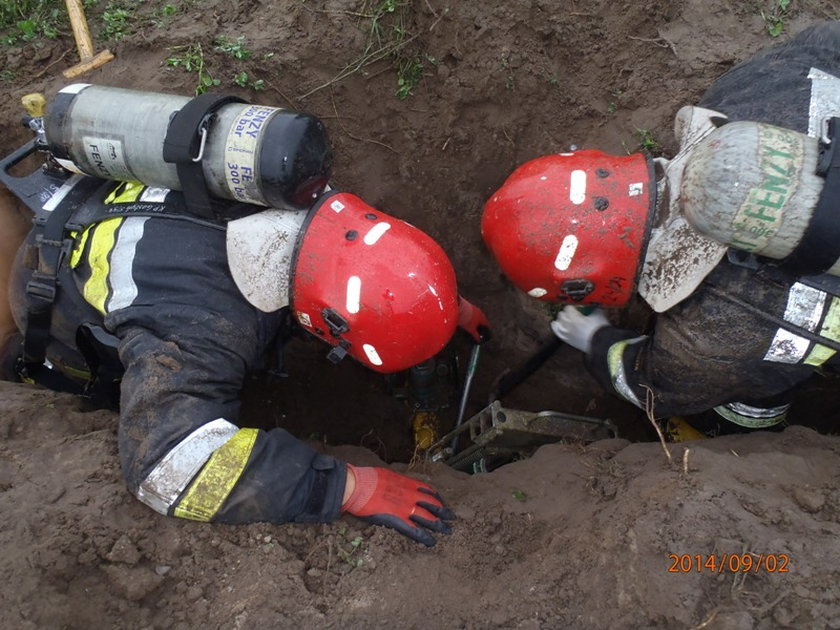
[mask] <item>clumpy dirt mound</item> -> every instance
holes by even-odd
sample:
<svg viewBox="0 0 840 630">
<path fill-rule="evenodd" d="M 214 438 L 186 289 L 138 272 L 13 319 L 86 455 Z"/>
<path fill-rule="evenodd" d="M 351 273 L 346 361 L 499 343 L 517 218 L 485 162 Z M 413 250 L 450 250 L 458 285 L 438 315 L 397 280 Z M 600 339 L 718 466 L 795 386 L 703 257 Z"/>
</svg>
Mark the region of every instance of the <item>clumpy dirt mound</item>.
<svg viewBox="0 0 840 630">
<path fill-rule="evenodd" d="M 76 399 L 21 385 L 0 385 L 0 482 L 3 627 L 16 628 L 477 628 L 840 628 L 837 558 L 840 508 L 839 438 L 830 435 L 840 417 L 836 379 L 818 377 L 801 393 L 795 419 L 823 432 L 803 428 L 671 446 L 670 463 L 657 442 L 545 446 L 533 458 L 470 477 L 439 464 L 414 466 L 410 472 L 433 483 L 460 516 L 453 533 L 431 550 L 348 517 L 328 526 L 210 526 L 160 517 L 131 497 L 121 482 L 116 449 L 116 415 L 84 410 Z M 111 48 L 117 58 L 79 81 L 191 95 L 200 75 L 184 70 L 185 53 L 200 54 L 205 78 L 252 101 L 310 111 L 325 119 L 335 149 L 335 184 L 432 234 L 454 261 L 462 293 L 489 313 L 496 335 L 483 351 L 467 415 L 483 408 L 495 377 L 532 354 L 548 334 L 546 311 L 506 283 L 480 241 L 479 222 L 483 203 L 517 165 L 533 157 L 578 146 L 620 153 L 645 148 L 673 154 L 672 117 L 733 64 L 772 42 L 766 26 L 778 17 L 785 38 L 819 19 L 840 17 L 835 0 L 804 0 L 783 11 L 777 2 L 733 3 L 721 0 L 444 2 L 440 0 L 283 2 L 244 0 L 169 3 L 152 1 L 88 7 L 96 49 Z M 409 408 L 377 376 L 353 364 L 328 365 L 323 344 L 293 342 L 286 380 L 248 383 L 242 423 L 286 427 L 359 464 L 410 460 Z M 556 410 L 614 420 L 625 437 L 650 439 L 648 422 L 632 407 L 602 392 L 582 368 L 580 354 L 564 348 L 504 402 L 509 408 Z M 1 48 L 0 122 L 5 154 L 30 137 L 19 124 L 21 95 L 39 90 L 50 96 L 69 83 L 60 72 L 77 61 L 74 43 L 67 36 Z M 620 315 L 622 324 L 643 330 L 650 314 L 638 306 Z M 113 9 L 123 5 L 140 12 L 120 27 Z"/>
<path fill-rule="evenodd" d="M 442 464 L 412 468 L 409 472 L 437 486 L 459 514 L 453 533 L 428 550 L 390 531 L 346 517 L 328 526 L 216 526 L 180 521 L 155 514 L 135 500 L 122 485 L 116 460 L 115 414 L 85 411 L 73 397 L 2 383 L 3 410 L 0 455 L 0 544 L 5 560 L 0 569 L 5 628 L 425 628 L 431 625 L 446 628 L 840 628 L 840 605 L 836 593 L 840 504 L 839 439 L 794 426 L 782 433 L 723 438 L 670 447 L 671 464 L 658 444 L 608 440 L 587 446 L 549 445 L 530 458 L 482 475 L 460 474 Z M 358 464 L 378 463 L 369 450 L 342 446 L 332 451 Z"/>
</svg>

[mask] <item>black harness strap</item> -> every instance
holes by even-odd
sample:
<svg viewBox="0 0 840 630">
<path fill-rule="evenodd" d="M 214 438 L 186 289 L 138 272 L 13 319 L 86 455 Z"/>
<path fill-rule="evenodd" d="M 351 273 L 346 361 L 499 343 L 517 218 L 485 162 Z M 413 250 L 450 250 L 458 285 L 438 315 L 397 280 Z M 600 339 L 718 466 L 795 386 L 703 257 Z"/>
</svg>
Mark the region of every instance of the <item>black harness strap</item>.
<svg viewBox="0 0 840 630">
<path fill-rule="evenodd" d="M 72 248 L 73 240 L 65 233 L 65 224 L 78 206 L 83 203 L 100 184 L 100 180 L 86 177 L 68 180 L 66 185 L 70 188 L 52 211 L 45 211 L 35 219 L 33 228 L 35 243 L 38 252 L 37 265 L 26 287 L 27 308 L 27 323 L 24 335 L 21 375 L 56 389 L 73 391 L 75 382 L 45 367 L 46 351 L 49 344 L 53 305 L 56 299 L 58 288 L 57 274 L 61 264 Z"/>
<path fill-rule="evenodd" d="M 828 120 L 828 142 L 821 141 L 817 170 L 817 174 L 825 178 L 825 183 L 810 221 L 800 242 L 792 253 L 779 263 L 779 267 L 797 276 L 819 275 L 833 266 L 840 258 L 840 214 L 838 207 L 840 203 L 840 152 L 836 146 L 840 140 L 840 118 L 835 117 Z"/>
<path fill-rule="evenodd" d="M 209 128 L 216 116 L 215 112 L 223 106 L 230 103 L 245 103 L 246 101 L 235 96 L 210 93 L 204 93 L 191 100 L 180 110 L 176 112 L 169 125 L 163 147 L 163 160 L 168 163 L 175 163 L 179 180 L 190 211 L 198 216 L 208 220 L 216 218 L 209 195 L 201 160 L 202 138 L 209 134 Z"/>
</svg>

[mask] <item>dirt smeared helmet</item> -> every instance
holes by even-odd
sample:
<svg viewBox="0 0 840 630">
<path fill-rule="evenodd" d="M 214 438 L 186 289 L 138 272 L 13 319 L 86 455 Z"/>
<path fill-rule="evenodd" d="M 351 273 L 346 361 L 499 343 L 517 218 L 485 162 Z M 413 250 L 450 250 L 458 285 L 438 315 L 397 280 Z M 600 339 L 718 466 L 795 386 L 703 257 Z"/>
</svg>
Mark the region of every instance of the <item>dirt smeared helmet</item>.
<svg viewBox="0 0 840 630">
<path fill-rule="evenodd" d="M 571 153 L 555 154 L 534 159 L 517 168 L 486 203 L 482 220 L 482 236 L 501 268 L 515 285 L 532 296 L 545 301 L 580 305 L 623 306 L 633 293 L 649 233 L 649 223 L 653 215 L 655 192 L 652 165 L 644 155 L 613 156 L 594 150 L 583 150 Z"/>
<path fill-rule="evenodd" d="M 377 372 L 388 373 L 406 369 L 436 355 L 451 338 L 458 322 L 459 310 L 456 277 L 451 262 L 438 244 L 421 230 L 371 207 L 358 197 L 347 192 L 328 192 L 316 202 L 299 237 L 291 281 L 292 310 L 299 324 L 334 347 L 328 358 L 336 362 L 348 354 Z"/>
</svg>

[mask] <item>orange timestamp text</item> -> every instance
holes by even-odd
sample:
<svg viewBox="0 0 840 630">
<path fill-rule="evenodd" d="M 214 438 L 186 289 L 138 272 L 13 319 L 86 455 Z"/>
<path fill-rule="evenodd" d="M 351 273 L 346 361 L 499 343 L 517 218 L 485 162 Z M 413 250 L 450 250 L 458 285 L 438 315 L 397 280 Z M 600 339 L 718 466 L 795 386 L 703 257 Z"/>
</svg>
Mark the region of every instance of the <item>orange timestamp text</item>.
<svg viewBox="0 0 840 630">
<path fill-rule="evenodd" d="M 769 573 L 786 573 L 790 571 L 789 566 L 790 558 L 788 554 L 755 554 L 751 553 L 733 554 L 728 553 L 714 554 L 672 554 L 667 555 L 671 563 L 667 572 L 676 573 L 702 572 L 719 573 L 747 573 L 751 572 L 756 573 L 764 572 Z"/>
</svg>

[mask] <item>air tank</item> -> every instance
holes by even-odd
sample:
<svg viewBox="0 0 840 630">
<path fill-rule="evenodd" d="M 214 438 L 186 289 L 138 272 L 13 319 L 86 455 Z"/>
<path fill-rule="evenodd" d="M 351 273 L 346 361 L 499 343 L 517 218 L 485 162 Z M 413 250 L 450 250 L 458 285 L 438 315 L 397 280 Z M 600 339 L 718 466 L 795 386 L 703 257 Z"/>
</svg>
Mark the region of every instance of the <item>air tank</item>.
<svg viewBox="0 0 840 630">
<path fill-rule="evenodd" d="M 306 208 L 324 190 L 331 172 L 332 156 L 325 127 L 319 119 L 309 114 L 263 105 L 232 102 L 223 105 L 216 111 L 208 128 L 201 153 L 193 158 L 201 163 L 208 191 L 212 196 L 265 206 Z M 49 150 L 62 166 L 72 171 L 112 180 L 137 180 L 148 185 L 183 190 L 176 166 L 164 160 L 164 143 L 174 115 L 191 101 L 191 97 L 87 84 L 73 84 L 59 91 L 48 105 L 44 119 L 45 134 Z"/>
<path fill-rule="evenodd" d="M 734 248 L 772 259 L 781 260 L 796 252 L 813 218 L 826 179 L 816 173 L 820 147 L 817 139 L 795 131 L 761 123 L 739 121 L 725 124 L 711 133 L 696 146 L 687 160 L 680 188 L 680 207 L 688 222 L 703 235 Z M 840 275 L 840 259 L 835 261 L 825 273 Z"/>
</svg>

